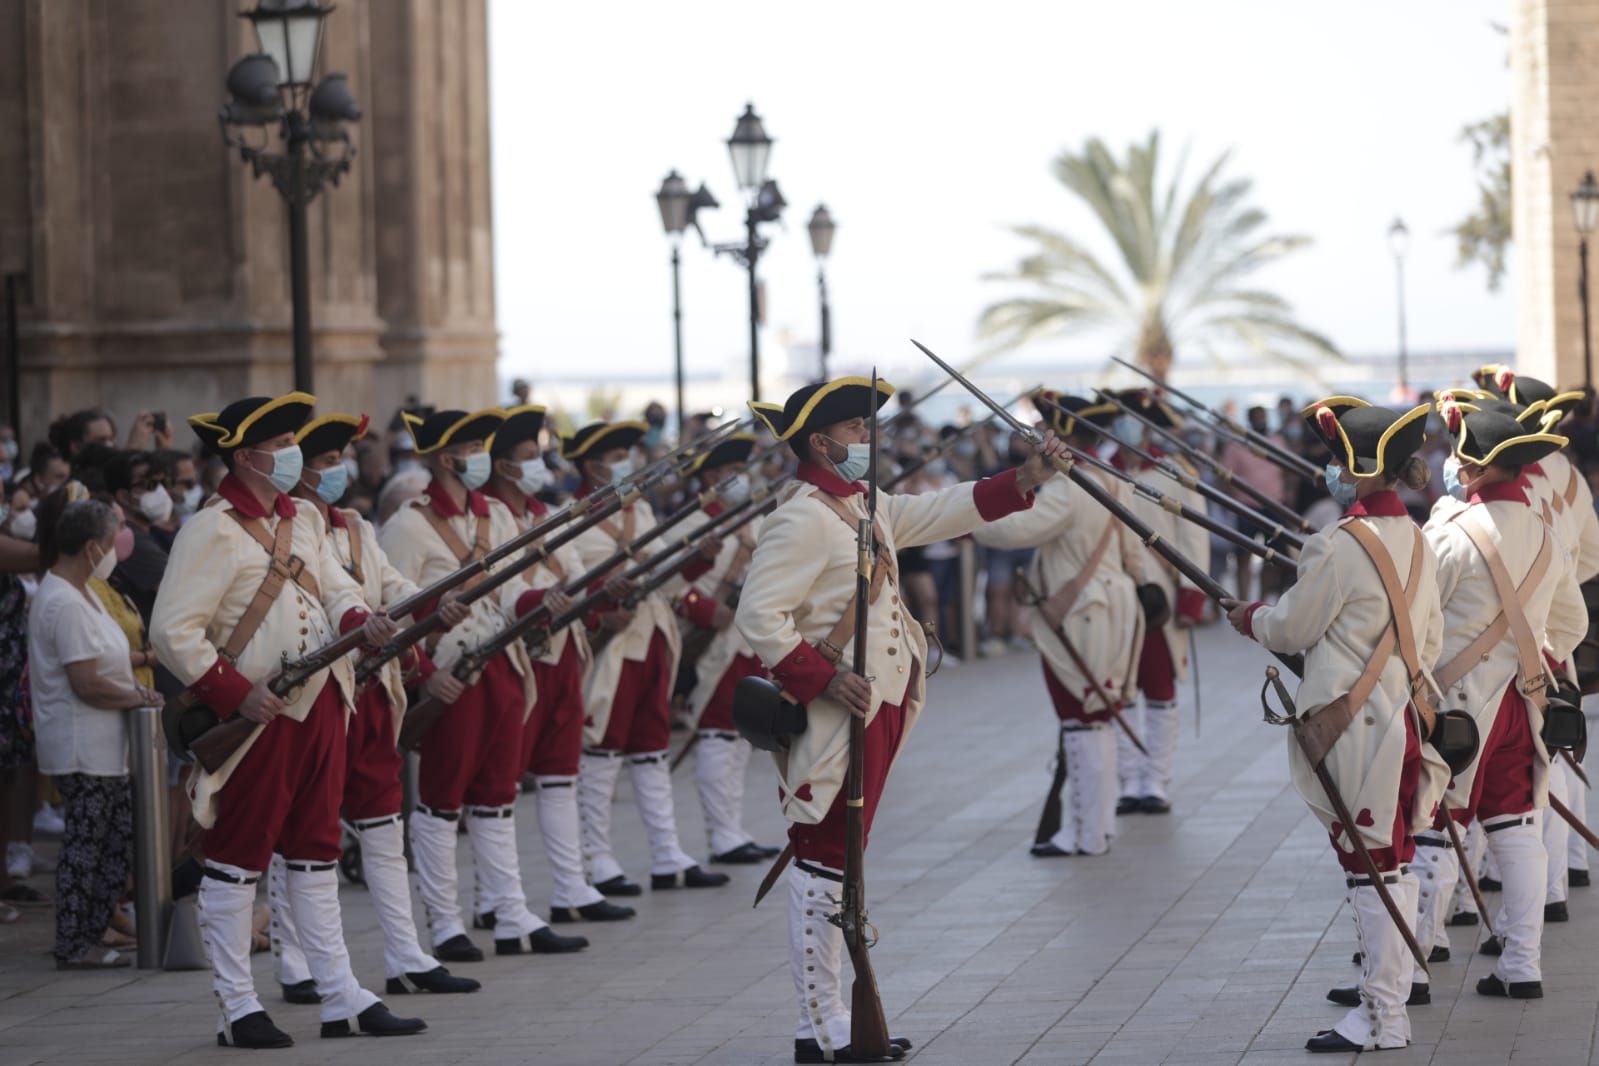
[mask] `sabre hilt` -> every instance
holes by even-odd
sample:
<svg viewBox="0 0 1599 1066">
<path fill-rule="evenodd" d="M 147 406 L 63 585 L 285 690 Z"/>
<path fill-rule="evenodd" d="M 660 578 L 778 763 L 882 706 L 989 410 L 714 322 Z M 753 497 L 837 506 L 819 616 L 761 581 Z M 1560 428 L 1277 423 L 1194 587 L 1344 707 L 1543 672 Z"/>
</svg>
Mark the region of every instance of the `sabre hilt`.
<svg viewBox="0 0 1599 1066">
<path fill-rule="evenodd" d="M 1268 666 L 1265 671 L 1266 680 L 1263 684 L 1260 695 L 1264 719 L 1268 724 L 1279 725 L 1288 725 L 1297 721 L 1297 710 L 1290 695 L 1281 679 L 1280 673 L 1275 666 Z M 1279 713 L 1273 710 L 1268 700 L 1267 695 L 1269 689 L 1274 689 L 1286 713 Z"/>
</svg>

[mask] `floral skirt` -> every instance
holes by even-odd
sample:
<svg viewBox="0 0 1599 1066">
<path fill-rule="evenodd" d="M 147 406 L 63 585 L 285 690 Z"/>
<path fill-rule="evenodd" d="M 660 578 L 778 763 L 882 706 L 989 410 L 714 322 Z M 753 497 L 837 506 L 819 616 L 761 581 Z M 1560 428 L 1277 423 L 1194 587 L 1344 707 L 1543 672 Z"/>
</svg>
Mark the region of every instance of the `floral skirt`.
<svg viewBox="0 0 1599 1066">
<path fill-rule="evenodd" d="M 125 892 L 134 856 L 131 791 L 129 777 L 68 774 L 53 778 L 64 800 L 64 830 L 57 869 L 56 959 L 69 962 L 98 944 L 111 919 L 113 911 Z"/>
</svg>

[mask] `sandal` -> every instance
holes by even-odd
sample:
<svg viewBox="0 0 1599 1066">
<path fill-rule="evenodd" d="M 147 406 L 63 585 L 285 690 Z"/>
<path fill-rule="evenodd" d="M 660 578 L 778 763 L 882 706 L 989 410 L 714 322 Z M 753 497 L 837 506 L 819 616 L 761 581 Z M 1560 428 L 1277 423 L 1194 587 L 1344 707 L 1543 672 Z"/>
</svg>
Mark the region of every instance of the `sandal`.
<svg viewBox="0 0 1599 1066">
<path fill-rule="evenodd" d="M 127 950 L 136 947 L 137 943 L 136 937 L 125 935 L 109 927 L 103 934 L 100 940 L 100 945 L 107 948 Z"/>
<path fill-rule="evenodd" d="M 86 970 L 124 968 L 131 965 L 131 960 L 120 952 L 109 948 L 89 948 L 74 959 L 68 960 L 57 959 L 56 966 L 57 970 Z"/>
</svg>

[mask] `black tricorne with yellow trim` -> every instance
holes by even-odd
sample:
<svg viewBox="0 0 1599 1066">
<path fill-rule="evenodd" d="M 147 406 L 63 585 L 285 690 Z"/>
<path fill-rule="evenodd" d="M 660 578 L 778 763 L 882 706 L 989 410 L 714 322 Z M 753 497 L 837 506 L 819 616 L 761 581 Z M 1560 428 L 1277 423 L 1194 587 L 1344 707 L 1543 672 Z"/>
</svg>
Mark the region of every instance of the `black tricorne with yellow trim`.
<svg viewBox="0 0 1599 1066">
<path fill-rule="evenodd" d="M 1050 389 L 1039 389 L 1033 396 L 1034 407 L 1045 422 L 1054 432 L 1063 438 L 1070 438 L 1077 430 L 1077 420 L 1085 420 L 1101 426 L 1109 426 L 1122 413 L 1114 404 L 1094 400 Z"/>
<path fill-rule="evenodd" d="M 295 439 L 306 459 L 332 452 L 342 452 L 352 443 L 365 437 L 369 428 L 369 418 L 365 415 L 358 416 L 342 413 L 330 413 L 313 418 L 298 430 Z"/>
<path fill-rule="evenodd" d="M 697 475 L 704 470 L 713 470 L 731 463 L 745 463 L 752 453 L 756 442 L 755 435 L 747 433 L 735 433 L 715 445 L 708 451 L 694 459 L 686 472 L 691 475 Z"/>
<path fill-rule="evenodd" d="M 804 435 L 853 418 L 865 418 L 872 414 L 873 381 L 863 376 L 850 376 L 804 386 L 794 392 L 782 406 L 752 401 L 747 405 L 778 440 L 786 442 L 804 439 Z M 895 392 L 894 386 L 879 378 L 876 390 L 876 407 L 880 408 Z"/>
<path fill-rule="evenodd" d="M 1583 398 L 1583 392 L 1574 390 L 1562 392 L 1542 380 L 1517 373 L 1505 364 L 1486 364 L 1473 373 L 1473 378 L 1481 388 L 1524 407 L 1542 405 L 1545 412 L 1558 413 L 1562 419 L 1572 413 Z"/>
<path fill-rule="evenodd" d="M 1416 453 L 1425 439 L 1426 418 L 1431 408 L 1429 404 L 1421 404 L 1403 413 L 1377 406 L 1357 397 L 1338 395 L 1314 402 L 1303 409 L 1302 416 L 1311 430 L 1332 452 L 1335 459 L 1357 479 L 1397 475 L 1404 462 Z"/>
<path fill-rule="evenodd" d="M 1183 417 L 1154 390 L 1141 387 L 1134 387 L 1114 391 L 1112 394 L 1121 402 L 1155 425 L 1167 429 L 1180 429 L 1184 423 Z"/>
<path fill-rule="evenodd" d="M 640 420 L 626 420 L 613 422 L 593 422 L 561 438 L 560 453 L 563 459 L 570 461 L 596 457 L 608 451 L 620 448 L 629 449 L 643 439 L 649 429 L 648 423 Z"/>
<path fill-rule="evenodd" d="M 315 401 L 313 396 L 300 392 L 291 392 L 278 397 L 251 397 L 235 401 L 218 412 L 193 415 L 186 420 L 207 450 L 226 459 L 239 448 L 247 448 L 285 434 L 297 432 L 311 416 Z"/>
<path fill-rule="evenodd" d="M 520 444 L 529 440 L 537 441 L 546 421 L 546 409 L 543 405 L 529 404 L 504 409 L 504 420 L 487 441 L 487 448 L 494 459 L 506 458 Z"/>
<path fill-rule="evenodd" d="M 423 418 L 407 413 L 401 414 L 414 442 L 417 455 L 432 454 L 450 445 L 484 441 L 494 434 L 506 416 L 502 409 L 495 407 L 472 412 L 449 410 L 436 411 Z"/>
<path fill-rule="evenodd" d="M 1506 412 L 1484 409 L 1472 403 L 1447 400 L 1439 403 L 1438 410 L 1446 431 L 1451 439 L 1453 453 L 1459 461 L 1480 467 L 1499 466 L 1515 470 L 1538 461 L 1565 446 L 1569 442 L 1564 436 L 1538 431 L 1531 431 Z"/>
</svg>

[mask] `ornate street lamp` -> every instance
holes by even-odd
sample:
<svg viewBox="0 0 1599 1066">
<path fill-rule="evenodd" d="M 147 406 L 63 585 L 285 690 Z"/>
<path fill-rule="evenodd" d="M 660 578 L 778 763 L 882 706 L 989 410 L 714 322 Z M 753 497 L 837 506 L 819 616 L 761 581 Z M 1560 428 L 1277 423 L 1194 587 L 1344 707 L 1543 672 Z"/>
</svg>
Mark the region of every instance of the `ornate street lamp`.
<svg viewBox="0 0 1599 1066">
<path fill-rule="evenodd" d="M 1408 361 L 1404 277 L 1404 262 L 1409 246 L 1409 229 L 1401 219 L 1396 217 L 1388 231 L 1389 246 L 1395 261 L 1398 326 L 1398 391 L 1400 399 L 1409 402 L 1410 398 L 1407 367 Z"/>
<path fill-rule="evenodd" d="M 1593 171 L 1589 169 L 1577 188 L 1571 195 L 1575 224 L 1579 237 L 1579 295 L 1581 309 L 1585 392 L 1592 397 L 1592 366 L 1588 266 L 1588 240 L 1599 223 L 1599 183 L 1595 179 Z"/>
<path fill-rule="evenodd" d="M 680 286 L 680 246 L 683 233 L 687 226 L 690 202 L 692 198 L 686 183 L 676 171 L 672 170 L 664 180 L 656 196 L 663 227 L 668 237 L 671 250 L 672 292 L 673 301 L 675 398 L 678 438 L 682 439 L 685 415 L 684 375 Z"/>
<path fill-rule="evenodd" d="M 836 225 L 825 205 L 818 204 L 807 226 L 814 255 L 817 261 L 817 278 L 820 307 L 820 377 L 825 382 L 829 376 L 829 360 L 831 349 L 830 312 L 825 274 L 825 263 L 830 252 Z"/>
<path fill-rule="evenodd" d="M 350 167 L 356 151 L 345 125 L 360 120 L 361 112 L 342 73 L 330 73 L 312 88 L 325 18 L 335 8 L 312 0 L 258 0 L 256 8 L 240 14 L 253 24 L 259 51 L 241 58 L 230 70 L 225 83 L 230 99 L 218 112 L 223 143 L 237 149 L 256 177 L 268 175 L 288 207 L 291 286 L 293 310 L 293 385 L 298 391 L 313 392 L 307 224 L 307 206 L 327 184 L 336 185 Z M 277 125 L 283 148 L 272 152 L 269 127 Z"/>
<path fill-rule="evenodd" d="M 759 222 L 778 221 L 785 203 L 775 183 L 766 177 L 773 142 L 752 105 L 748 104 L 727 143 L 736 181 L 747 202 L 745 241 L 741 244 L 716 245 L 715 251 L 729 255 L 746 267 L 748 272 L 751 396 L 753 400 L 760 400 L 759 343 L 760 303 L 757 264 L 766 242 L 758 233 Z"/>
</svg>

